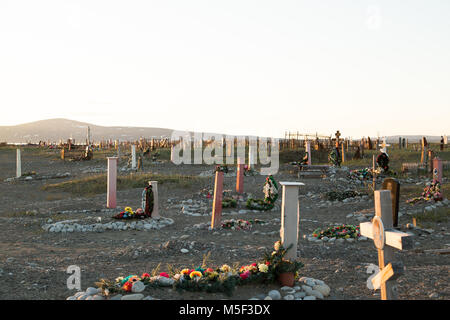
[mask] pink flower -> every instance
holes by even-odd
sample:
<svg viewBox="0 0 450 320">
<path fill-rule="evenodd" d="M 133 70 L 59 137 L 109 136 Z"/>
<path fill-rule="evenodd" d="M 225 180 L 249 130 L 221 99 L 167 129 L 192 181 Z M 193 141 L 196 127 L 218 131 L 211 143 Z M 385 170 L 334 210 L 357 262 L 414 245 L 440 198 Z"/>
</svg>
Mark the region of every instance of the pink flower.
<svg viewBox="0 0 450 320">
<path fill-rule="evenodd" d="M 245 272 L 240 274 L 241 279 L 245 280 L 246 279 L 249 277 L 250 273 L 248 270 L 246 271 Z"/>
<path fill-rule="evenodd" d="M 160 272 L 160 276 L 168 278 L 170 277 L 166 272 L 162 272 L 161 274 Z"/>
</svg>

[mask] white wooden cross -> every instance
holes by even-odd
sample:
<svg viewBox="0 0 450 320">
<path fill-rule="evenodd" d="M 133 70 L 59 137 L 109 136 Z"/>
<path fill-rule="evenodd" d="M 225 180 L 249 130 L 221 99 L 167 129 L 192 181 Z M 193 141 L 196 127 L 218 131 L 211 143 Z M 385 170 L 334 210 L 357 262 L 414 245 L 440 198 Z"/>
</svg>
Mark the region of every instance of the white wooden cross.
<svg viewBox="0 0 450 320">
<path fill-rule="evenodd" d="M 380 272 L 372 279 L 372 283 L 375 289 L 381 288 L 381 300 L 393 300 L 397 299 L 397 289 L 395 281 L 396 277 L 402 274 L 404 268 L 401 262 L 394 261 L 394 254 L 393 247 L 401 250 L 413 248 L 413 243 L 411 235 L 397 230 L 393 229 L 393 223 L 391 193 L 389 190 L 379 190 L 374 192 L 375 212 L 375 216 L 372 222 L 360 223 L 360 231 L 361 235 L 374 240 L 374 244 L 378 251 L 378 256 Z"/>
<path fill-rule="evenodd" d="M 382 147 L 380 150 L 382 152 L 387 154 L 387 147 L 391 145 L 389 144 L 387 144 L 386 141 L 386 137 L 383 137 L 383 141 L 382 144 L 378 145 Z"/>
</svg>

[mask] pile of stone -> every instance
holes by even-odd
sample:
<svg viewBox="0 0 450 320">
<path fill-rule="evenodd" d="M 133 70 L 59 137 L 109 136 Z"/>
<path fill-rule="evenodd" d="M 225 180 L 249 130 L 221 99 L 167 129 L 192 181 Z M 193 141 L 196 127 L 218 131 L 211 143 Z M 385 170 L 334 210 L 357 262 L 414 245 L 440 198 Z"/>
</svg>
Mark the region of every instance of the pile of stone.
<svg viewBox="0 0 450 320">
<path fill-rule="evenodd" d="M 315 300 L 319 299 L 322 300 L 329 296 L 331 290 L 329 286 L 325 284 L 322 280 L 315 279 L 307 277 L 303 277 L 292 287 L 285 286 L 280 288 L 280 290 L 272 290 L 267 293 L 267 295 L 263 294 L 254 297 L 249 300 Z"/>
<path fill-rule="evenodd" d="M 43 229 L 48 232 L 61 233 L 84 232 L 94 232 L 117 231 L 133 230 L 142 231 L 148 231 L 152 229 L 160 229 L 174 223 L 173 219 L 161 217 L 163 218 L 157 219 L 133 220 L 129 222 L 121 221 L 113 221 L 106 223 L 101 223 L 101 219 L 96 222 L 98 223 L 88 224 L 84 224 L 79 220 L 66 220 L 53 223 L 48 223 L 42 226 Z"/>
</svg>

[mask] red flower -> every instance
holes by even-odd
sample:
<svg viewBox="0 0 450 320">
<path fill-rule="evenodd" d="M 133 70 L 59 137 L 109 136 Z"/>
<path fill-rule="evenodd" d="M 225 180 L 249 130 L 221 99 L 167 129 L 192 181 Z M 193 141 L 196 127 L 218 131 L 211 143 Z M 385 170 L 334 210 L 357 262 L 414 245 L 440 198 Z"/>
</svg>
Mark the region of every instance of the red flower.
<svg viewBox="0 0 450 320">
<path fill-rule="evenodd" d="M 215 271 L 211 268 L 208 268 L 204 271 L 210 273 L 214 272 Z"/>
<path fill-rule="evenodd" d="M 130 282 L 127 281 L 123 286 L 122 288 L 126 291 L 129 292 L 131 292 L 133 284 L 134 283 Z"/>
<path fill-rule="evenodd" d="M 257 263 L 252 263 L 251 266 L 257 266 Z"/>
<path fill-rule="evenodd" d="M 264 263 L 268 266 L 271 264 L 269 263 L 271 262 L 267 261 Z"/>
<path fill-rule="evenodd" d="M 150 278 L 151 277 L 150 274 L 146 273 L 143 273 L 141 277 L 142 278 Z"/>
<path fill-rule="evenodd" d="M 160 273 L 160 276 L 168 278 L 170 278 L 169 274 L 165 273 L 167 272 L 164 272 Z"/>
<path fill-rule="evenodd" d="M 241 279 L 245 280 L 246 279 L 249 277 L 250 273 L 249 271 L 245 271 L 245 272 L 240 274 Z"/>
</svg>

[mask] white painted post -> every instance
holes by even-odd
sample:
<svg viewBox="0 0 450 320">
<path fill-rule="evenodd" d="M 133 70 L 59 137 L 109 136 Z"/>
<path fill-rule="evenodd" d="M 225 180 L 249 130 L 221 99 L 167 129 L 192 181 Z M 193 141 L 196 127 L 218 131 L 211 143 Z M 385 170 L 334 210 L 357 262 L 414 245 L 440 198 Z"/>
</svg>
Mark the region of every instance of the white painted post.
<svg viewBox="0 0 450 320">
<path fill-rule="evenodd" d="M 174 147 L 175 146 L 171 145 L 171 150 L 170 161 L 173 162 L 174 158 Z"/>
<path fill-rule="evenodd" d="M 256 137 L 249 137 L 249 141 L 248 158 L 248 169 L 253 169 L 253 167 L 256 163 L 257 151 L 257 142 Z"/>
<path fill-rule="evenodd" d="M 107 208 L 116 208 L 116 194 L 117 172 L 117 166 L 118 158 L 116 157 L 108 157 L 107 160 L 108 165 L 107 182 Z"/>
<path fill-rule="evenodd" d="M 161 217 L 159 213 L 158 196 L 158 188 L 157 181 L 150 181 L 150 185 L 152 186 L 153 195 L 154 199 L 153 203 L 153 210 L 151 215 L 152 219 L 160 219 Z"/>
<path fill-rule="evenodd" d="M 287 251 L 285 258 L 293 260 L 297 259 L 297 250 L 299 234 L 299 205 L 298 196 L 299 186 L 303 186 L 305 183 L 297 182 L 279 182 L 282 186 L 282 198 L 281 221 L 281 227 L 280 232 L 281 242 L 284 247 L 287 248 L 291 245 L 293 246 Z"/>
<path fill-rule="evenodd" d="M 16 176 L 17 178 L 21 177 L 21 150 L 18 148 L 16 151 Z"/>
<path fill-rule="evenodd" d="M 136 169 L 136 145 L 133 144 L 131 147 L 132 148 L 131 152 L 132 150 L 132 168 L 133 170 Z"/>
</svg>

